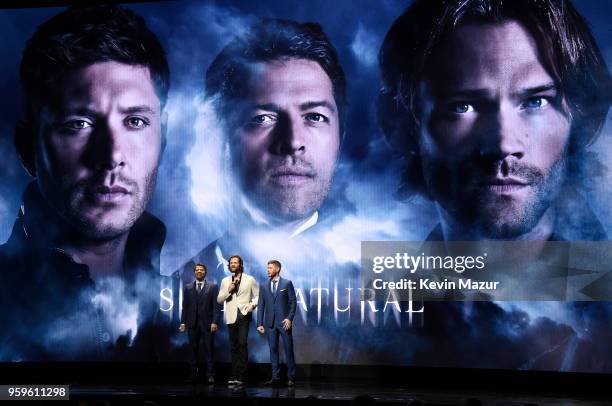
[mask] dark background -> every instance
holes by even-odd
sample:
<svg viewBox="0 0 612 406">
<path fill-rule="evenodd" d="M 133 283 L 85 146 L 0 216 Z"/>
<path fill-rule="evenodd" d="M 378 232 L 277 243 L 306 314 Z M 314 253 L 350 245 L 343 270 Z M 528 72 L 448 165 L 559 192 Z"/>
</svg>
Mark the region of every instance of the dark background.
<svg viewBox="0 0 612 406">
<path fill-rule="evenodd" d="M 348 125 L 333 186 L 324 209 L 326 216 L 334 219 L 334 226 L 325 240 L 334 256 L 326 259 L 329 264 L 359 263 L 359 240 L 422 240 L 436 222 L 431 203 L 419 199 L 402 203 L 393 197 L 399 182 L 400 161 L 386 144 L 376 124 L 373 104 L 380 84 L 376 58 L 379 47 L 389 26 L 410 2 L 397 0 L 275 1 L 254 1 L 136 3 L 127 5 L 145 18 L 151 28 L 160 38 L 168 54 L 172 83 L 168 106 L 169 122 L 168 142 L 159 171 L 157 189 L 149 209 L 164 221 L 169 231 L 162 255 L 162 273 L 169 274 L 225 230 L 229 220 L 222 176 L 223 157 L 218 153 L 219 125 L 207 106 L 201 104 L 204 73 L 209 63 L 230 38 L 259 17 L 272 17 L 319 22 L 338 50 L 348 81 Z M 557 302 L 511 303 L 472 308 L 469 318 L 455 309 L 431 313 L 444 328 L 431 331 L 431 343 L 462 352 L 466 366 L 473 366 L 469 359 L 480 356 L 510 358 L 516 355 L 498 352 L 499 339 L 525 349 L 544 337 L 568 337 L 592 344 L 598 352 L 609 344 L 611 337 L 612 306 L 608 302 L 588 306 Z M 13 129 L 22 112 L 18 80 L 18 67 L 23 47 L 38 25 L 62 9 L 33 7 L 25 9 L 0 9 L 0 36 L 3 46 L 0 55 L 0 234 L 0 243 L 7 239 L 19 206 L 22 191 L 29 180 L 13 149 Z M 608 64 L 612 63 L 612 2 L 602 1 L 575 1 L 576 5 L 589 21 Z M 608 232 L 612 232 L 612 175 L 608 171 L 595 181 L 588 200 Z M 612 152 L 612 128 L 609 120 L 599 139 L 591 148 L 607 168 Z M 608 358 L 599 365 L 569 363 L 560 370 L 612 371 Z M 421 359 L 442 366 L 445 362 L 443 350 L 438 357 L 425 353 Z M 355 244 L 336 243 L 336 236 L 352 236 Z M 448 331 L 456 331 L 455 338 L 442 335 Z M 569 354 L 570 361 L 581 354 Z M 564 338 L 558 345 L 568 344 Z"/>
</svg>

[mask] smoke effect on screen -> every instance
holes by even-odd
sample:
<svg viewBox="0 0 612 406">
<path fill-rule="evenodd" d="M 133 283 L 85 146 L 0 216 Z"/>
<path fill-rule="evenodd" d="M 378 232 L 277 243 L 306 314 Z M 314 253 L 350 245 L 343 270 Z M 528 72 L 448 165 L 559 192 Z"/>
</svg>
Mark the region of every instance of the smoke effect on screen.
<svg viewBox="0 0 612 406">
<path fill-rule="evenodd" d="M 143 15 L 166 49 L 171 71 L 171 89 L 166 110 L 168 117 L 167 142 L 159 169 L 156 191 L 148 209 L 163 221 L 168 231 L 161 258 L 161 274 L 170 275 L 204 247 L 224 234 L 233 220 L 232 205 L 243 198 L 230 179 L 229 152 L 211 101 L 204 93 L 204 79 L 207 66 L 228 41 L 260 17 L 276 17 L 319 22 L 339 52 L 348 82 L 348 106 L 347 125 L 331 189 L 319 212 L 319 224 L 300 240 L 286 240 L 272 231 L 243 235 L 243 243 L 251 247 L 259 263 L 281 257 L 284 274 L 298 286 L 311 286 L 313 279 L 333 291 L 335 281 L 353 275 L 360 262 L 360 242 L 366 240 L 424 240 L 437 223 L 436 207 L 424 197 L 402 202 L 395 197 L 403 165 L 398 153 L 386 143 L 378 127 L 373 103 L 380 85 L 377 63 L 378 50 L 388 27 L 406 6 L 402 1 L 386 1 L 374 9 L 368 1 L 342 2 L 333 7 L 322 1 L 311 4 L 283 4 L 270 0 L 253 5 L 236 2 L 229 6 L 215 3 L 139 4 L 127 6 Z M 425 313 L 414 313 L 415 323 L 407 326 L 405 309 L 398 313 L 394 304 L 386 304 L 386 312 L 372 313 L 367 302 L 362 320 L 359 306 L 350 309 L 361 330 L 332 331 L 331 325 L 351 325 L 340 312 L 333 312 L 334 296 L 327 294 L 323 300 L 332 310 L 319 317 L 316 302 L 309 302 L 306 312 L 298 305 L 298 312 L 310 327 L 321 316 L 327 329 L 312 329 L 312 342 L 351 342 L 334 349 L 333 359 L 349 363 L 376 362 L 364 354 L 369 348 L 388 349 L 379 362 L 407 365 L 557 370 L 564 371 L 612 371 L 612 362 L 605 344 L 611 341 L 612 303 L 515 302 L 425 303 Z M 3 38 L 11 38 L 5 54 L 0 57 L 1 86 L 5 95 L 0 121 L 0 241 L 7 240 L 28 178 L 16 154 L 12 141 L 14 124 L 21 116 L 19 97 L 17 70 L 23 45 L 37 25 L 61 9 L 1 10 L 0 16 Z M 104 309 L 112 326 L 111 337 L 126 336 L 129 347 L 140 331 L 139 316 L 155 299 L 147 288 L 158 283 L 147 276 L 140 275 L 137 284 L 138 295 L 130 297 L 122 281 L 106 281 L 92 300 Z M 612 231 L 611 174 L 606 165 L 612 153 L 610 118 L 599 138 L 589 150 L 591 164 L 584 175 L 591 186 L 587 200 L 607 231 Z M 48 332 L 47 346 L 51 347 L 80 334 L 71 333 L 88 317 L 77 312 L 70 320 L 62 320 Z M 605 27 L 598 23 L 593 30 L 608 62 L 612 63 L 612 42 Z M 315 349 L 297 346 L 298 359 L 327 362 L 326 348 Z M 600 10 L 606 5 L 578 5 L 587 19 L 597 13 L 612 16 L 612 10 Z M 252 357 L 262 362 L 267 360 L 267 348 L 262 340 L 253 349 Z M 186 335 L 173 335 L 171 345 L 177 348 L 186 345 Z M 338 307 L 348 306 L 347 294 L 337 296 Z M 0 359 L 16 360 L 0 347 Z M 308 264 L 311 273 L 300 272 L 299 263 Z M 265 279 L 263 267 L 256 276 Z M 392 348 L 403 348 L 399 354 Z"/>
</svg>

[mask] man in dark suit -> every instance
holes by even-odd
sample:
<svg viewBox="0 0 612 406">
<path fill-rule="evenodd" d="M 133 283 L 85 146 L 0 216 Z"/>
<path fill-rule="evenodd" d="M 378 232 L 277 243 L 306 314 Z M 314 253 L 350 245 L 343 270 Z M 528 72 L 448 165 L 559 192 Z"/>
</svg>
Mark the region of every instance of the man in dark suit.
<svg viewBox="0 0 612 406">
<path fill-rule="evenodd" d="M 294 386 L 295 372 L 295 363 L 293 347 L 292 324 L 296 309 L 296 294 L 292 283 L 289 279 L 280 278 L 281 264 L 278 260 L 269 260 L 267 270 L 270 281 L 261 285 L 258 303 L 257 331 L 261 333 L 267 333 L 272 369 L 272 377 L 265 385 L 273 386 L 280 383 L 279 350 L 279 336 L 281 336 L 288 369 L 288 386 Z"/>
<path fill-rule="evenodd" d="M 192 350 L 192 356 L 190 360 L 191 375 L 189 380 L 196 381 L 198 374 L 203 375 L 203 363 L 207 365 L 206 373 L 210 384 L 214 383 L 214 362 L 213 358 L 214 346 L 214 334 L 218 329 L 219 307 L 216 300 L 218 293 L 216 284 L 205 280 L 207 270 L 205 265 L 199 263 L 194 266 L 195 281 L 185 286 L 183 292 L 181 319 L 179 328 L 180 332 L 188 331 L 189 344 Z"/>
</svg>

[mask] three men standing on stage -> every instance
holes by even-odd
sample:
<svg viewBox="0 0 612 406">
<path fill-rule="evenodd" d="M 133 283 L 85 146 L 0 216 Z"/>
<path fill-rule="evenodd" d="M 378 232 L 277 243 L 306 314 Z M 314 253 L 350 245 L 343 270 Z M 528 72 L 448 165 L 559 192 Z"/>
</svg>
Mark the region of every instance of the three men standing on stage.
<svg viewBox="0 0 612 406">
<path fill-rule="evenodd" d="M 282 340 L 288 368 L 288 386 L 294 386 L 295 372 L 295 361 L 293 348 L 292 323 L 296 309 L 296 294 L 291 281 L 280 277 L 281 263 L 276 260 L 269 260 L 267 266 L 267 270 L 270 282 L 262 285 L 258 303 L 257 331 L 263 334 L 266 333 L 270 350 L 270 356 L 272 367 L 272 378 L 265 384 L 272 386 L 280 383 L 279 349 L 279 335 Z"/>
<path fill-rule="evenodd" d="M 288 386 L 294 386 L 295 372 L 295 360 L 293 348 L 292 323 L 296 310 L 296 293 L 291 281 L 280 277 L 281 263 L 276 260 L 268 260 L 267 271 L 270 282 L 262 284 L 261 293 L 254 277 L 244 274 L 243 260 L 236 255 L 229 258 L 228 269 L 232 274 L 222 280 L 218 293 L 216 285 L 205 280 L 206 266 L 199 263 L 194 266 L 195 282 L 184 286 L 180 331 L 188 331 L 190 347 L 192 351 L 191 366 L 191 380 L 196 381 L 198 373 L 202 375 L 204 362 L 209 384 L 214 383 L 214 338 L 213 334 L 217 331 L 220 314 L 219 304 L 225 303 L 225 317 L 229 332 L 232 367 L 232 379 L 228 382 L 230 386 L 241 386 L 244 382 L 248 360 L 248 333 L 253 310 L 258 306 L 257 325 L 258 332 L 267 334 L 272 368 L 272 377 L 265 385 L 276 385 L 280 383 L 279 349 L 279 335 L 282 341 L 288 368 Z"/>
<path fill-rule="evenodd" d="M 199 375 L 203 375 L 203 367 L 205 362 L 208 384 L 214 383 L 214 362 L 213 358 L 214 348 L 214 334 L 218 329 L 218 320 L 220 316 L 220 310 L 216 300 L 218 293 L 216 284 L 205 280 L 207 270 L 205 265 L 198 263 L 194 267 L 195 281 L 191 284 L 185 285 L 183 293 L 183 303 L 181 315 L 181 323 L 179 327 L 180 332 L 188 331 L 189 345 L 192 351 L 192 356 L 190 360 L 190 380 L 195 381 Z"/>
<path fill-rule="evenodd" d="M 229 258 L 228 267 L 232 275 L 226 277 L 222 280 L 217 300 L 219 304 L 225 303 L 225 317 L 228 328 L 231 352 L 232 374 L 233 378 L 227 383 L 231 386 L 242 386 L 245 377 L 248 361 L 248 348 L 247 344 L 248 334 L 252 313 L 258 302 L 259 290 L 255 278 L 244 273 L 243 259 L 239 256 L 235 255 Z"/>
</svg>

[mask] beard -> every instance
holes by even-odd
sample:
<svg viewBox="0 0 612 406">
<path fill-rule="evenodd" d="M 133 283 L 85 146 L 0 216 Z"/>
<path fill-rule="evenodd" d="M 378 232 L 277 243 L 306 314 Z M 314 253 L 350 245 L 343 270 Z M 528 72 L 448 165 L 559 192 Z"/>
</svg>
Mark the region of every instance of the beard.
<svg viewBox="0 0 612 406">
<path fill-rule="evenodd" d="M 264 212 L 267 218 L 274 222 L 289 222 L 303 219 L 312 214 L 318 209 L 327 195 L 330 189 L 333 171 L 329 174 L 325 171 L 321 172 L 315 169 L 313 164 L 301 159 L 292 158 L 292 162 L 288 159 L 276 160 L 267 167 L 260 170 L 254 170 L 250 168 L 241 168 L 239 181 L 246 196 L 259 209 Z M 280 184 L 273 181 L 273 175 L 280 168 L 291 168 L 309 174 L 309 178 L 302 184 Z"/>
<path fill-rule="evenodd" d="M 88 200 L 87 191 L 93 180 L 84 180 L 78 182 L 69 188 L 65 194 L 62 217 L 84 237 L 95 240 L 111 240 L 128 232 L 140 217 L 144 211 L 154 191 L 157 177 L 157 169 L 147 174 L 142 188 L 133 180 L 118 175 L 118 183 L 126 187 L 131 192 L 128 196 L 130 201 L 127 207 L 93 207 Z"/>
<path fill-rule="evenodd" d="M 251 195 L 257 206 L 261 208 L 270 218 L 285 221 L 293 221 L 302 219 L 310 215 L 319 208 L 329 189 L 329 182 L 322 182 L 318 179 L 314 179 L 312 184 L 300 188 L 284 187 L 262 184 L 258 184 Z"/>
<path fill-rule="evenodd" d="M 497 194 L 486 190 L 479 184 L 481 180 L 493 178 L 499 173 L 498 169 L 484 169 L 474 160 L 475 164 L 461 167 L 450 167 L 442 164 L 430 163 L 424 164 L 424 171 L 427 185 L 437 203 L 450 215 L 451 221 L 463 229 L 468 231 L 468 235 L 474 235 L 494 239 L 515 239 L 533 230 L 556 199 L 566 179 L 567 163 L 567 155 L 564 150 L 548 171 L 516 161 L 508 167 L 508 176 L 519 179 L 527 184 L 524 197 L 520 198 L 512 194 Z M 499 161 L 496 166 L 500 167 Z"/>
</svg>

